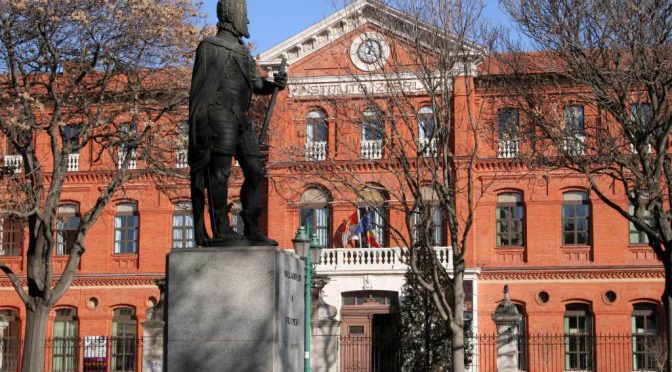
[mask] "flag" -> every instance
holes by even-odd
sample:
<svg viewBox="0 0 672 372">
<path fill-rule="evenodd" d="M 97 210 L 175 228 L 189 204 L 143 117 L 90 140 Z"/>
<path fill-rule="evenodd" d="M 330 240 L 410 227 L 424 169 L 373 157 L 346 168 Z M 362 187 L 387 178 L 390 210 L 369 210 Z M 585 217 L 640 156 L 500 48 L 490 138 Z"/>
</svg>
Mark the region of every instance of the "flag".
<svg viewBox="0 0 672 372">
<path fill-rule="evenodd" d="M 380 244 L 377 241 L 375 235 L 374 215 L 374 211 L 370 210 L 366 214 L 360 223 L 362 232 L 366 232 L 366 237 L 368 247 L 381 248 Z"/>
<path fill-rule="evenodd" d="M 358 236 L 360 227 L 359 212 L 357 209 L 346 221 L 342 235 L 342 241 L 343 247 L 346 247 L 348 242 Z"/>
</svg>

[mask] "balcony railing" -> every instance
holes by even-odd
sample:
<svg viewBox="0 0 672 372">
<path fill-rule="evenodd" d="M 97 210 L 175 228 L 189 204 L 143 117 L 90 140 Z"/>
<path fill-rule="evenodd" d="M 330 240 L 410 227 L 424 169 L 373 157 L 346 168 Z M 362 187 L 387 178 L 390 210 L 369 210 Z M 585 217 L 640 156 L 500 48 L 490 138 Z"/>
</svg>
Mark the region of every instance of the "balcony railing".
<svg viewBox="0 0 672 372">
<path fill-rule="evenodd" d="M 361 145 L 361 153 L 362 159 L 382 159 L 382 152 L 383 144 L 382 140 L 362 140 Z"/>
<path fill-rule="evenodd" d="M 418 138 L 418 152 L 420 156 L 427 157 L 436 157 L 438 152 L 438 148 L 436 138 L 428 139 L 430 138 Z"/>
<path fill-rule="evenodd" d="M 392 271 L 405 272 L 408 267 L 406 263 L 409 256 L 408 248 L 348 248 L 326 249 L 322 250 L 320 262 L 316 268 L 317 272 L 323 273 L 330 272 L 361 272 L 384 271 Z M 452 249 L 449 247 L 435 247 L 435 252 L 440 262 L 446 267 L 450 267 L 452 258 Z"/>
<path fill-rule="evenodd" d="M 186 150 L 180 150 L 176 152 L 176 168 L 187 168 L 188 166 L 188 156 L 187 158 L 188 151 Z"/>
<path fill-rule="evenodd" d="M 79 157 L 80 159 L 79 153 L 75 153 L 71 154 L 68 154 L 68 159 L 67 170 L 71 172 L 80 170 L 79 169 Z"/>
<path fill-rule="evenodd" d="M 136 150 L 134 149 L 130 151 L 130 157 L 131 157 L 128 163 L 128 168 L 126 169 L 132 170 L 137 169 Z M 119 151 L 118 164 L 118 168 L 122 167 L 125 160 L 125 153 L 124 149 Z"/>
<path fill-rule="evenodd" d="M 4 166 L 7 170 L 7 168 L 11 168 L 15 171 L 14 172 L 18 173 L 22 172 L 22 159 L 21 155 L 5 155 L 4 158 Z"/>
<path fill-rule="evenodd" d="M 506 140 L 500 139 L 498 149 L 498 158 L 517 158 L 519 154 L 519 140 L 515 139 L 510 140 Z"/>
<path fill-rule="evenodd" d="M 327 141 L 318 141 L 316 142 L 307 142 L 305 152 L 305 160 L 310 161 L 323 161 L 326 159 L 327 149 Z"/>
<path fill-rule="evenodd" d="M 573 156 L 579 156 L 585 154 L 585 136 L 577 135 L 575 136 L 571 136 L 564 139 L 563 149 L 568 155 Z"/>
</svg>

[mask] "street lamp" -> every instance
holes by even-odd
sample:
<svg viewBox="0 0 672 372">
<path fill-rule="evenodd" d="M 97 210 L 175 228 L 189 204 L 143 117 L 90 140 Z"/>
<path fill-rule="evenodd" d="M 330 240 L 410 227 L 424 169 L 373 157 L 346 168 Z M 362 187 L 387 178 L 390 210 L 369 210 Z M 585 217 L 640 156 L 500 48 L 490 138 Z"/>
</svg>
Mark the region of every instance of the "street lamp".
<svg viewBox="0 0 672 372">
<path fill-rule="evenodd" d="M 320 262 L 321 253 L 320 255 L 321 248 L 318 237 L 314 232 L 309 239 L 304 226 L 300 226 L 294 239 L 292 239 L 295 252 L 305 262 L 305 279 L 304 296 L 305 300 L 304 317 L 304 372 L 310 372 L 311 321 L 311 287 L 313 266 Z"/>
</svg>

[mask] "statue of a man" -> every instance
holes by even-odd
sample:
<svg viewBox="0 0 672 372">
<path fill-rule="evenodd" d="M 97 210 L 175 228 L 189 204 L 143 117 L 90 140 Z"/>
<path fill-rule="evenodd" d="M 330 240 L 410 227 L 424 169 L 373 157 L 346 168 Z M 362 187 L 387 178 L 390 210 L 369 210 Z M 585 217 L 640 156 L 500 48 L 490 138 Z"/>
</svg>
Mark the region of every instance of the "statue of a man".
<svg viewBox="0 0 672 372">
<path fill-rule="evenodd" d="M 275 88 L 284 89 L 287 81 L 286 73 L 277 74 L 272 82 L 261 78 L 254 60 L 242 38 L 249 38 L 246 0 L 219 0 L 217 5 L 218 33 L 202 41 L 198 47 L 193 72 L 189 106 L 189 148 L 188 159 L 191 170 L 191 193 L 196 244 L 202 246 L 227 245 L 279 245 L 258 230 L 257 220 L 260 214 L 258 189 L 265 173 L 263 160 L 256 135 L 247 114 L 253 94 L 271 94 Z M 232 166 L 232 155 L 238 161 L 245 178 L 240 195 L 242 210 L 241 214 L 244 224 L 244 236 L 237 233 L 230 227 L 228 204 L 228 180 Z M 204 221 L 206 189 L 213 237 L 209 238 L 206 232 Z"/>
</svg>

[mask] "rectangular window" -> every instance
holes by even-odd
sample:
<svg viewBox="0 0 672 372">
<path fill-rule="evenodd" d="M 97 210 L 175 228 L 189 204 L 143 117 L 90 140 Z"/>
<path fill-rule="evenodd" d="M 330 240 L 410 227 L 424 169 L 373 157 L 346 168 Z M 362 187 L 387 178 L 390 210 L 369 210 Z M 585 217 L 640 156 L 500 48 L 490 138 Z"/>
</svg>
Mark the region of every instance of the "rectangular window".
<svg viewBox="0 0 672 372">
<path fill-rule="evenodd" d="M 579 105 L 572 105 L 568 106 L 565 106 L 564 110 L 565 134 L 569 136 L 584 136 L 585 131 L 584 122 L 584 107 Z"/>
<path fill-rule="evenodd" d="M 519 113 L 517 108 L 503 108 L 499 110 L 499 140 L 505 140 L 518 139 Z"/>
<path fill-rule="evenodd" d="M 54 334 L 52 360 L 53 365 L 51 369 L 55 372 L 77 372 L 77 348 L 78 322 L 74 315 L 74 310 L 68 309 L 57 310 L 56 317 L 53 324 L 54 328 Z"/>
<path fill-rule="evenodd" d="M 588 204 L 584 201 L 564 201 L 562 207 L 562 221 L 563 245 L 590 245 L 590 209 Z"/>
<path fill-rule="evenodd" d="M 387 226 L 385 218 L 386 210 L 384 206 L 380 206 L 376 207 L 369 207 L 359 208 L 359 218 L 363 226 L 363 231 L 359 236 L 360 248 L 370 248 L 383 247 L 387 246 Z"/>
<path fill-rule="evenodd" d="M 172 222 L 172 242 L 173 240 L 172 249 L 189 248 L 195 248 L 193 219 L 193 215 L 187 211 L 177 211 L 173 213 Z"/>
<path fill-rule="evenodd" d="M 128 204 L 123 204 L 118 206 L 117 207 L 117 213 L 115 216 L 115 233 L 114 254 L 138 254 L 138 241 L 139 219 L 134 205 Z"/>
<path fill-rule="evenodd" d="M 631 316 L 631 326 L 633 341 L 632 351 L 633 363 L 633 370 L 640 371 L 642 370 L 647 371 L 657 370 L 658 360 L 660 360 L 660 351 L 665 348 L 664 341 L 658 336 L 658 325 L 657 306 L 653 304 L 640 303 L 634 305 L 634 310 Z"/>
<path fill-rule="evenodd" d="M 507 203 L 502 202 L 497 204 L 496 211 L 496 240 L 497 246 L 517 246 L 519 247 L 524 245 L 524 213 L 523 206 L 517 202 Z"/>
<path fill-rule="evenodd" d="M 446 241 L 443 212 L 439 206 L 430 206 L 431 230 L 432 237 L 430 243 L 434 246 L 444 246 Z M 414 212 L 413 217 L 414 226 L 418 226 L 420 222 L 420 214 Z M 413 232 L 413 236 L 416 241 L 419 238 L 418 233 L 418 227 Z"/>
<path fill-rule="evenodd" d="M 137 323 L 132 309 L 117 309 L 113 319 L 112 330 L 111 357 L 112 365 L 111 371 L 120 372 L 132 372 L 136 370 L 135 366 L 137 342 Z"/>
<path fill-rule="evenodd" d="M 644 103 L 634 103 L 630 105 L 631 119 L 642 126 L 646 127 L 651 119 L 652 113 L 650 104 Z"/>
<path fill-rule="evenodd" d="M 81 220 L 79 213 L 78 205 L 63 205 L 58 207 L 57 238 L 57 246 L 56 255 L 69 255 L 73 248 L 76 240 Z"/>
<path fill-rule="evenodd" d="M 21 221 L 15 218 L 9 217 L 0 218 L 0 256 L 21 256 L 21 245 L 23 234 L 23 230 Z"/>
<path fill-rule="evenodd" d="M 592 317 L 584 311 L 566 311 L 564 316 L 565 350 L 565 371 L 590 371 L 593 367 L 593 351 L 592 328 Z"/>
<path fill-rule="evenodd" d="M 301 210 L 301 216 L 300 225 L 306 226 L 306 227 L 311 234 L 316 233 L 321 246 L 324 248 L 330 247 L 330 243 L 329 239 L 330 233 L 330 208 L 305 208 Z"/>
<path fill-rule="evenodd" d="M 648 237 L 645 232 L 641 231 L 642 230 L 637 229 L 633 222 L 629 221 L 629 242 L 631 245 L 648 244 Z M 654 222 L 652 217 L 649 211 L 645 211 L 644 217 L 647 223 L 650 227 Z M 635 209 L 633 205 L 630 205 L 629 209 L 629 213 L 633 216 L 635 212 Z"/>
<path fill-rule="evenodd" d="M 68 145 L 72 145 L 72 149 L 70 153 L 74 154 L 79 153 L 80 147 L 79 149 L 80 143 L 80 138 L 79 134 L 81 129 L 79 125 L 68 125 L 63 128 L 64 137 Z"/>
</svg>

